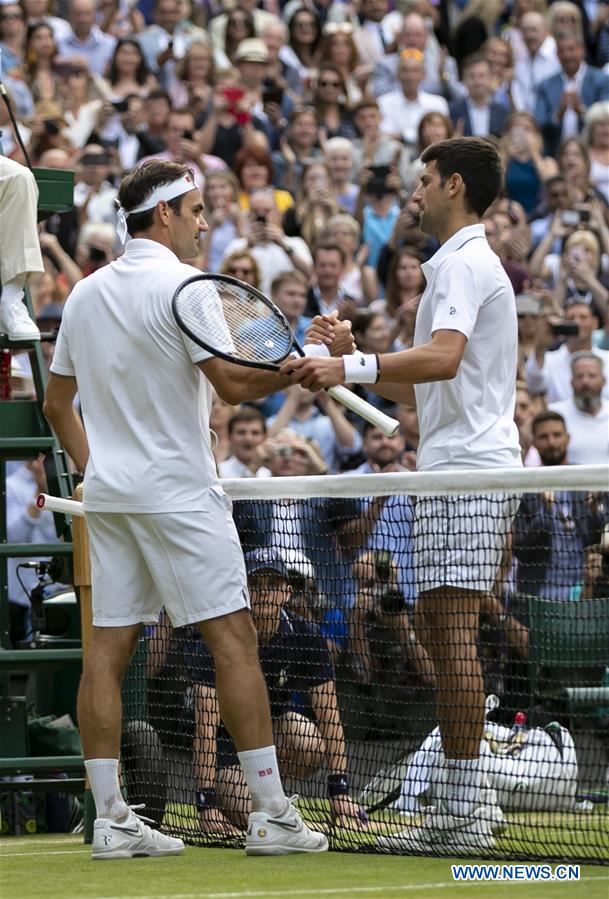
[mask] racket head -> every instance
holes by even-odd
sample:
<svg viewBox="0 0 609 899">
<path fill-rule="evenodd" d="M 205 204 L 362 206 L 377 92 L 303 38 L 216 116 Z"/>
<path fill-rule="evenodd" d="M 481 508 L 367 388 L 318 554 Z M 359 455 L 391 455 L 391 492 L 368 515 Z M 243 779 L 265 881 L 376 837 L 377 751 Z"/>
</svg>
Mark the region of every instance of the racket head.
<svg viewBox="0 0 609 899">
<path fill-rule="evenodd" d="M 275 371 L 294 349 L 298 350 L 294 336 L 285 317 L 275 304 L 260 291 L 232 276 L 209 273 L 201 273 L 185 280 L 177 288 L 172 299 L 172 311 L 179 328 L 194 342 L 214 355 L 233 363 Z"/>
</svg>

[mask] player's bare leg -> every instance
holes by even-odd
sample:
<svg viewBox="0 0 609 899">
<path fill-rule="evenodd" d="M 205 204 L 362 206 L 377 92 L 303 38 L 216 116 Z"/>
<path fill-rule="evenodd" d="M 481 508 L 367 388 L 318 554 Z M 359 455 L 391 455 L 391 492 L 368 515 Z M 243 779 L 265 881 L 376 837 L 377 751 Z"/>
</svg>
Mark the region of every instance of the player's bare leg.
<svg viewBox="0 0 609 899">
<path fill-rule="evenodd" d="M 477 639 L 479 620 L 480 594 L 453 587 L 443 587 L 420 594 L 416 610 L 416 631 L 433 664 L 436 675 L 437 711 L 444 753 L 447 759 L 478 759 L 484 724 L 484 685 L 477 653 Z"/>
<path fill-rule="evenodd" d="M 477 654 L 477 636 L 481 594 L 452 587 L 441 587 L 420 594 L 415 613 L 416 633 L 433 664 L 436 677 L 437 713 L 445 758 L 440 803 L 427 811 L 423 825 L 379 840 L 379 846 L 394 851 L 430 851 L 465 854 L 486 852 L 494 845 L 491 826 L 481 806 L 481 776 L 479 759 L 484 723 L 484 686 Z"/>
<path fill-rule="evenodd" d="M 126 627 L 93 627 L 91 640 L 84 658 L 83 672 L 78 693 L 78 720 L 85 758 L 119 758 L 120 750 L 122 706 L 121 697 L 121 686 L 125 670 L 135 650 L 141 625 Z"/>
<path fill-rule="evenodd" d="M 327 851 L 328 843 L 324 835 L 309 829 L 284 794 L 274 745 L 268 695 L 258 656 L 257 635 L 248 610 L 241 611 L 199 623 L 200 629 L 214 658 L 216 673 L 216 687 L 221 715 L 237 749 L 240 763 L 250 794 L 254 811 L 250 814 L 246 842 L 246 854 L 267 855 Z"/>
<path fill-rule="evenodd" d="M 96 805 L 96 818 L 93 838 L 92 859 L 102 860 L 143 856 L 161 856 L 179 854 L 185 849 L 182 840 L 169 837 L 149 827 L 146 822 L 128 807 L 121 794 L 118 775 L 122 717 L 121 686 L 125 670 L 134 652 L 141 625 L 123 627 L 94 627 L 84 662 L 84 668 L 78 696 L 78 717 L 85 758 L 85 765 Z"/>
<path fill-rule="evenodd" d="M 271 718 L 266 684 L 259 664 L 257 635 L 249 611 L 245 610 L 199 623 L 199 627 L 214 659 L 216 675 L 216 688 L 221 716 L 239 752 L 270 746 L 273 742 Z"/>
</svg>

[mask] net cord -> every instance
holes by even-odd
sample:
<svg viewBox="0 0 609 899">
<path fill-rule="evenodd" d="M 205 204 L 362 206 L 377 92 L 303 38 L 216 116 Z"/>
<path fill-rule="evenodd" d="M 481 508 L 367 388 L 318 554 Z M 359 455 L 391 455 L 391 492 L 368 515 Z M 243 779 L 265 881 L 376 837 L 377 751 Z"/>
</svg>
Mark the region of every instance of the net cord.
<svg viewBox="0 0 609 899">
<path fill-rule="evenodd" d="M 532 493 L 547 490 L 609 491 L 609 467 L 604 465 L 578 466 L 551 466 L 532 469 L 510 468 L 458 470 L 453 471 L 385 473 L 362 475 L 351 474 L 298 477 L 244 479 L 225 479 L 221 481 L 224 491 L 234 500 L 248 500 L 282 498 L 342 497 L 351 498 L 379 496 L 388 494 L 416 496 L 502 493 Z M 38 507 L 82 516 L 81 504 L 42 494 L 38 500 Z"/>
</svg>

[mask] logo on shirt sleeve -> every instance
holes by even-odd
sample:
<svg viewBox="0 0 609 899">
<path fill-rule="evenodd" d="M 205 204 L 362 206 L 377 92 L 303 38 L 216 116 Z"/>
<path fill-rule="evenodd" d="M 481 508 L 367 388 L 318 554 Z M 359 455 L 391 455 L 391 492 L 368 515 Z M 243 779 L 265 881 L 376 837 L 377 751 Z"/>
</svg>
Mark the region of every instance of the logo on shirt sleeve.
<svg viewBox="0 0 609 899">
<path fill-rule="evenodd" d="M 449 311 L 449 315 L 452 316 L 457 314 L 457 310 L 456 309 L 454 306 L 450 306 Z"/>
</svg>

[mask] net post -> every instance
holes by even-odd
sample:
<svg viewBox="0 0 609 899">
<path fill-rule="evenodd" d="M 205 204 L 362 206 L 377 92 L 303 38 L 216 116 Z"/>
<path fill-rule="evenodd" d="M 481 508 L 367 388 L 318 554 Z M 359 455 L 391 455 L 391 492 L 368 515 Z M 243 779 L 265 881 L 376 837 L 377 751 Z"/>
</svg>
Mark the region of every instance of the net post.
<svg viewBox="0 0 609 899">
<path fill-rule="evenodd" d="M 73 560 L 74 582 L 79 598 L 83 660 L 83 665 L 90 642 L 92 630 L 92 611 L 91 574 L 88 533 L 84 517 L 74 516 L 72 520 L 73 540 Z M 85 781 L 84 808 L 84 840 L 85 844 L 91 844 L 93 839 L 93 829 L 96 812 L 88 777 Z M 73 499 L 82 502 L 82 484 L 78 484 L 74 492 Z"/>
</svg>

